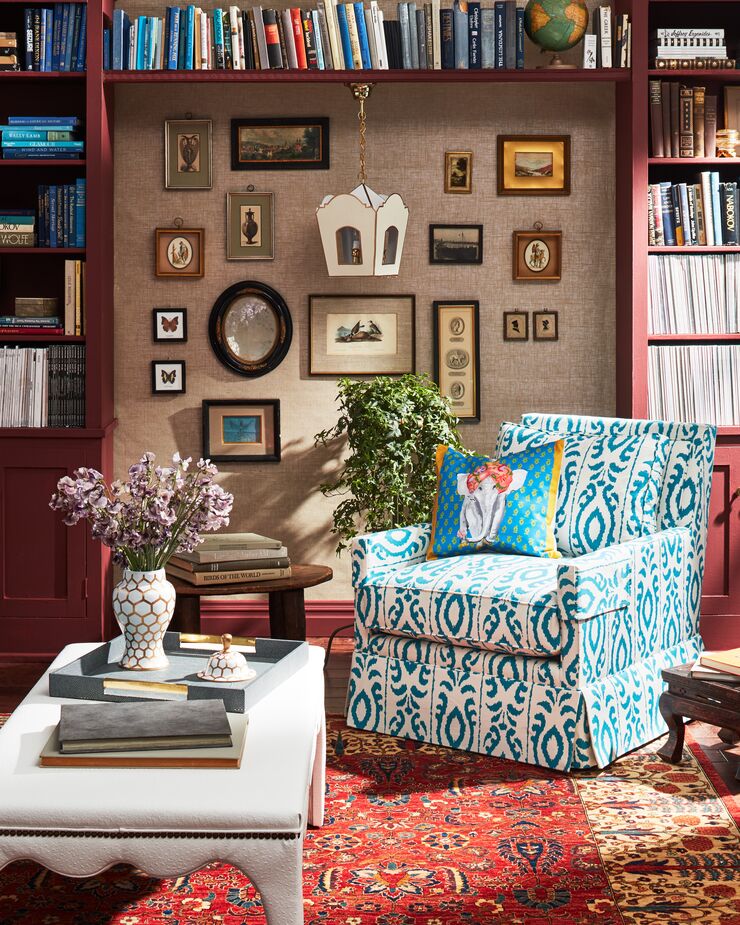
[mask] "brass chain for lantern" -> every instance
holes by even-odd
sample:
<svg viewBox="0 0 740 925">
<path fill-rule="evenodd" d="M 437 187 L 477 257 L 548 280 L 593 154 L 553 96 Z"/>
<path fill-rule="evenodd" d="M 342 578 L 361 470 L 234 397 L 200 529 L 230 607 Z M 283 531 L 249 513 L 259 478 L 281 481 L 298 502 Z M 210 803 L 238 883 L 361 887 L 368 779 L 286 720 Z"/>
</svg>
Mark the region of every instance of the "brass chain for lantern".
<svg viewBox="0 0 740 925">
<path fill-rule="evenodd" d="M 363 185 L 367 182 L 366 163 L 366 121 L 365 102 L 369 97 L 373 84 L 352 84 L 351 88 L 354 98 L 359 102 L 358 122 L 359 120 L 359 167 L 358 178 Z"/>
</svg>

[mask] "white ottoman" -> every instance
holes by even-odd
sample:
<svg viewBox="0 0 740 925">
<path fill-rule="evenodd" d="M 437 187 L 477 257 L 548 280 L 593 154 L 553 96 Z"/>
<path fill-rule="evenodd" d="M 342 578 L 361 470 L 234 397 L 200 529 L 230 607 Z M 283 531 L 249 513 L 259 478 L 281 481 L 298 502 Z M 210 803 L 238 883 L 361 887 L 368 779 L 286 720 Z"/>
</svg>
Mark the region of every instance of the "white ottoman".
<svg viewBox="0 0 740 925">
<path fill-rule="evenodd" d="M 117 863 L 128 863 L 155 877 L 176 877 L 215 861 L 230 863 L 244 872 L 260 892 L 269 925 L 303 925 L 302 850 L 306 824 L 323 824 L 325 764 L 325 728 L 322 648 L 311 647 L 308 664 L 250 710 L 250 721 L 241 769 L 137 769 L 39 768 L 38 756 L 59 718 L 61 700 L 49 697 L 46 673 L 0 731 L 0 868 L 17 859 L 31 859 L 58 873 L 74 877 L 91 876 Z M 51 666 L 57 668 L 93 649 L 94 645 L 78 644 L 66 647 Z"/>
</svg>

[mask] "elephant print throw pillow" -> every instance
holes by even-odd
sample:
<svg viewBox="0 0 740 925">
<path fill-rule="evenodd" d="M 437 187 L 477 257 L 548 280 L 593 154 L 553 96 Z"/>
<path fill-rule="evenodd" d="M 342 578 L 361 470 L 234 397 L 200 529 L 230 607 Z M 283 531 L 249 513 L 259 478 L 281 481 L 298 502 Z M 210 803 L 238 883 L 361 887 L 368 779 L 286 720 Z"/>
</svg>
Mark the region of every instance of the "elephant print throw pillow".
<svg viewBox="0 0 740 925">
<path fill-rule="evenodd" d="M 486 456 L 467 456 L 448 446 L 439 446 L 436 453 L 437 491 L 433 514 L 432 534 L 428 559 L 488 551 L 542 557 L 559 558 L 554 535 L 554 519 L 564 440 L 557 440 L 494 460 Z"/>
</svg>

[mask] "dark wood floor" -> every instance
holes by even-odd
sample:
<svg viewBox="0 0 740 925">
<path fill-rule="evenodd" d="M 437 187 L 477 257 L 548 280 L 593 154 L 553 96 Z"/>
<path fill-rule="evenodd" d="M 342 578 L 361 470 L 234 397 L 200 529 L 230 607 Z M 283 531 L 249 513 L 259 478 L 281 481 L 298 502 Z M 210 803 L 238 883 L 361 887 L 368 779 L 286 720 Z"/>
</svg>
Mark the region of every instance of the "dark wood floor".
<svg viewBox="0 0 740 925">
<path fill-rule="evenodd" d="M 705 724 L 691 723 L 689 727 L 693 737 L 697 740 L 718 774 L 733 795 L 740 795 L 740 782 L 734 778 L 740 766 L 740 747 L 728 747 L 718 739 L 716 729 Z M 25 663 L 0 662 L 0 713 L 11 713 L 47 667 L 46 663 L 31 662 Z M 326 713 L 337 715 L 343 714 L 351 660 L 351 641 L 339 639 L 333 647 L 326 674 Z M 325 645 L 325 639 L 311 639 L 311 643 Z"/>
</svg>

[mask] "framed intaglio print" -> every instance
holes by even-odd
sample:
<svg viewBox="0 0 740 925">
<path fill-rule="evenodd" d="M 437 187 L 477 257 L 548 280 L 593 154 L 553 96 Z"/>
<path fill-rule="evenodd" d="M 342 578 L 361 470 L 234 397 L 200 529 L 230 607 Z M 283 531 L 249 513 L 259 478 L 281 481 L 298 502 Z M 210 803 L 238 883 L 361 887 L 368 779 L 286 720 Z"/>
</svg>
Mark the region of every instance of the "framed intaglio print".
<svg viewBox="0 0 740 925">
<path fill-rule="evenodd" d="M 274 194 L 270 192 L 227 192 L 227 231 L 226 236 L 227 260 L 274 260 Z"/>
<path fill-rule="evenodd" d="M 184 361 L 151 361 L 152 394 L 181 394 L 186 392 L 186 367 Z"/>
<path fill-rule="evenodd" d="M 533 311 L 533 337 L 535 341 L 558 340 L 558 311 Z"/>
<path fill-rule="evenodd" d="M 473 152 L 456 151 L 454 152 L 445 152 L 444 161 L 444 193 L 458 193 L 463 194 L 472 192 Z"/>
<path fill-rule="evenodd" d="M 483 260 L 483 226 L 458 224 L 451 225 L 429 224 L 429 263 L 434 264 L 481 264 Z"/>
<path fill-rule="evenodd" d="M 165 139 L 165 188 L 169 190 L 210 190 L 212 186 L 212 120 L 167 120 L 164 125 Z"/>
<path fill-rule="evenodd" d="M 153 324 L 153 341 L 158 342 L 187 342 L 187 308 L 154 308 L 152 312 Z"/>
<path fill-rule="evenodd" d="M 571 191 L 570 136 L 537 136 L 531 135 L 512 136 L 498 135 L 497 170 L 499 195 L 569 195 Z"/>
<path fill-rule="evenodd" d="M 156 277 L 178 278 L 202 278 L 204 274 L 204 229 L 190 229 L 177 227 L 173 228 L 156 228 L 155 233 L 155 273 Z"/>
<path fill-rule="evenodd" d="M 203 457 L 216 462 L 279 462 L 281 457 L 280 426 L 280 403 L 278 399 L 255 400 L 203 400 L 202 405 Z"/>
<path fill-rule="evenodd" d="M 294 118 L 267 118 L 233 119 L 231 144 L 232 170 L 254 170 L 329 169 L 330 163 L 329 140 L 329 117 L 298 117 Z"/>
<path fill-rule="evenodd" d="M 415 371 L 415 299 L 413 295 L 358 296 L 334 295 L 311 295 L 309 299 L 309 375 L 400 375 Z"/>
<path fill-rule="evenodd" d="M 561 281 L 561 266 L 562 232 L 554 231 L 534 230 L 536 231 L 514 231 L 513 236 L 513 279 L 520 281 Z"/>
<path fill-rule="evenodd" d="M 479 369 L 480 365 L 479 330 L 479 305 L 477 301 L 435 301 L 433 305 L 434 323 L 434 377 L 440 388 L 441 394 L 449 399 L 454 413 L 463 421 L 480 422 Z"/>
<path fill-rule="evenodd" d="M 504 325 L 503 336 L 505 341 L 527 341 L 529 338 L 529 320 L 527 312 L 515 311 L 508 311 L 504 313 Z"/>
</svg>

